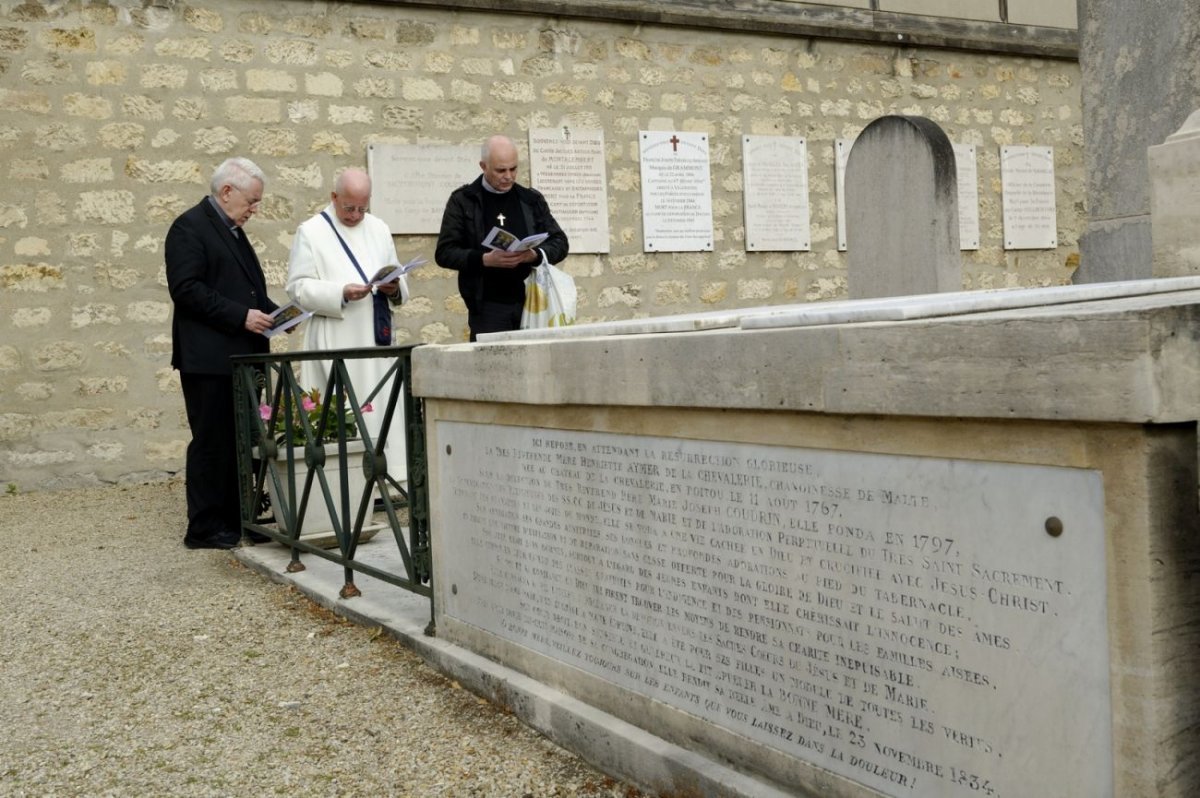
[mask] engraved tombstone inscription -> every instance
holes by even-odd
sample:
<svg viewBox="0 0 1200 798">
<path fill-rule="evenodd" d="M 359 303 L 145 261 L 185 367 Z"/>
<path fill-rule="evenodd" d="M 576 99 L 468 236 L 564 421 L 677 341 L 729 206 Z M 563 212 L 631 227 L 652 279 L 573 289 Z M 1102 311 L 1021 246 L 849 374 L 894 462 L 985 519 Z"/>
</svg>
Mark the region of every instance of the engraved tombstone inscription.
<svg viewBox="0 0 1200 798">
<path fill-rule="evenodd" d="M 850 151 L 853 145 L 853 139 L 839 138 L 834 141 L 835 191 L 837 214 L 837 251 L 847 251 L 845 188 L 845 173 Z"/>
<path fill-rule="evenodd" d="M 1057 247 L 1057 230 L 1053 147 L 1006 146 L 1001 148 L 1002 208 L 1005 249 L 1052 249 Z"/>
<path fill-rule="evenodd" d="M 641 131 L 639 135 L 644 252 L 713 251 L 713 227 L 708 135 L 702 133 Z"/>
<path fill-rule="evenodd" d="M 463 145 L 403 144 L 376 142 L 368 146 L 368 170 L 372 180 L 371 212 L 385 221 L 394 235 L 423 234 L 437 234 L 448 197 L 453 190 L 475 179 L 479 173 L 479 145 Z"/>
<path fill-rule="evenodd" d="M 743 184 L 746 251 L 808 251 L 810 247 L 810 219 L 807 150 L 806 140 L 802 137 L 743 135 Z"/>
<path fill-rule="evenodd" d="M 978 250 L 980 246 L 980 238 L 977 159 L 975 146 L 955 142 L 953 145 L 956 163 L 959 219 L 960 250 Z"/>
<path fill-rule="evenodd" d="M 444 567 L 444 614 L 893 796 L 1107 795 L 1112 791 L 1102 484 L 1098 473 L 1088 470 L 448 422 L 437 422 L 440 532 L 456 554 Z"/>
<path fill-rule="evenodd" d="M 610 251 L 607 196 L 603 130 L 580 130 L 561 127 L 545 129 L 530 129 L 529 134 L 531 185 L 544 194 L 558 222 L 569 237 L 571 253 L 606 253 Z"/>
</svg>

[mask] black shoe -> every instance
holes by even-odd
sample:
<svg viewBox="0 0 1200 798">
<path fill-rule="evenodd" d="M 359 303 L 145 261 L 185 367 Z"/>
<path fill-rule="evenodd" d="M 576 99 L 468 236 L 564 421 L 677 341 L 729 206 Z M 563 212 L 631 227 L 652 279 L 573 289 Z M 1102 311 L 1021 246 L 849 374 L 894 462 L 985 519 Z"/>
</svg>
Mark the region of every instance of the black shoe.
<svg viewBox="0 0 1200 798">
<path fill-rule="evenodd" d="M 251 542 L 255 544 L 261 544 L 273 542 L 273 538 L 265 534 L 251 530 L 244 530 L 244 537 Z"/>
<path fill-rule="evenodd" d="M 214 549 L 227 550 L 235 548 L 239 544 L 240 539 L 237 533 L 230 532 L 226 532 L 199 539 L 184 536 L 184 545 L 189 549 Z"/>
</svg>

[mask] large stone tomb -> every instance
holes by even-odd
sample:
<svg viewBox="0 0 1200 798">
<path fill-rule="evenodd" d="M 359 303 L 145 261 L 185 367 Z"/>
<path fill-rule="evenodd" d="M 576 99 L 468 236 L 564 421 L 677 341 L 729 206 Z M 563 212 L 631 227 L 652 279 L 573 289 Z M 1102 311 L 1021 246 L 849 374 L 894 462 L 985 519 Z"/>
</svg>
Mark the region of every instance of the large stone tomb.
<svg viewBox="0 0 1200 798">
<path fill-rule="evenodd" d="M 1190 795 L 1197 789 L 1197 625 L 1196 420 L 1200 357 L 1192 338 L 1200 295 L 1191 278 L 1108 290 L 1058 289 L 1032 307 L 1028 291 L 980 310 L 911 320 L 814 323 L 765 310 L 748 310 L 719 329 L 656 333 L 634 328 L 417 349 L 414 388 L 427 402 L 437 633 L 655 735 L 792 794 L 834 796 Z M 610 760 L 596 748 L 580 753 L 657 790 L 696 789 L 696 782 Z"/>
</svg>

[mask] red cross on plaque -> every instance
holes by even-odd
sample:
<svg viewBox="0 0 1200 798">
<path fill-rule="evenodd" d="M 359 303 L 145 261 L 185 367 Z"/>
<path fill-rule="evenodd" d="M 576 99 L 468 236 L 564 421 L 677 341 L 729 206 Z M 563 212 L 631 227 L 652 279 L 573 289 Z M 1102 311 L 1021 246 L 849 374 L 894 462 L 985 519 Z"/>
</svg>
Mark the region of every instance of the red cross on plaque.
<svg viewBox="0 0 1200 798">
<path fill-rule="evenodd" d="M 673 152 L 677 152 L 677 146 L 680 141 L 677 136 L 673 134 L 669 141 L 672 145 L 673 149 Z"/>
</svg>

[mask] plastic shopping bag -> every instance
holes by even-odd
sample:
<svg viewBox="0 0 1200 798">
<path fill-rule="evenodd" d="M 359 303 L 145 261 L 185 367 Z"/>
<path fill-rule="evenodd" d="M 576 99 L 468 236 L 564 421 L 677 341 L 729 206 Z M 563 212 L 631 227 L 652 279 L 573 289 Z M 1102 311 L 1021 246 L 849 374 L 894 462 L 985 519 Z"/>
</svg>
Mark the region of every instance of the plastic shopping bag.
<svg viewBox="0 0 1200 798">
<path fill-rule="evenodd" d="M 529 329 L 568 326 L 575 322 L 577 307 L 577 292 L 573 277 L 546 261 L 544 254 L 542 263 L 535 267 L 525 282 L 526 296 L 521 322 L 521 329 Z"/>
</svg>

